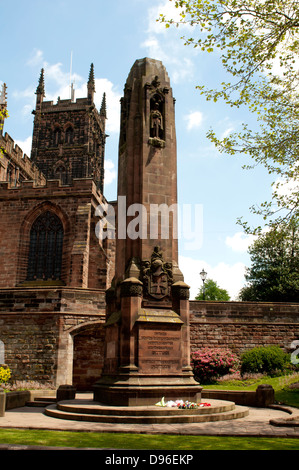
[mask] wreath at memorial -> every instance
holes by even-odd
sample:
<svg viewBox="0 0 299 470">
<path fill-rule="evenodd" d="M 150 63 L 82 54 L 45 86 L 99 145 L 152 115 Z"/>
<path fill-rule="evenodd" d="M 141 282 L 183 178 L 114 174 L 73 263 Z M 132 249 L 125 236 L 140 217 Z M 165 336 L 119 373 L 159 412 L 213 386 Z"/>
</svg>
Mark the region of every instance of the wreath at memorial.
<svg viewBox="0 0 299 470">
<path fill-rule="evenodd" d="M 211 404 L 205 402 L 197 403 L 186 401 L 180 400 L 172 401 L 172 400 L 165 402 L 165 398 L 163 396 L 161 400 L 161 401 L 156 403 L 156 406 L 166 407 L 173 408 L 171 407 L 176 407 L 179 409 L 195 409 L 203 407 L 211 406 Z"/>
</svg>

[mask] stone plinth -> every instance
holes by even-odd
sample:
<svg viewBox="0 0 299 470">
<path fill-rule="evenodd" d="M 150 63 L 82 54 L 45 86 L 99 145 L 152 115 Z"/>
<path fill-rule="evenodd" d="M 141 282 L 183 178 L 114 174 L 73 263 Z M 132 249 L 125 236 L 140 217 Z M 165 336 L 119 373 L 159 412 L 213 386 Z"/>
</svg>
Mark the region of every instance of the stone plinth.
<svg viewBox="0 0 299 470">
<path fill-rule="evenodd" d="M 182 399 L 200 403 L 202 387 L 194 379 L 190 364 L 188 342 L 185 338 L 189 336 L 188 311 L 189 302 L 187 294 L 189 287 L 181 281 L 179 290 L 174 284 L 172 291 L 173 298 L 172 305 L 177 309 L 150 307 L 144 307 L 142 295 L 143 289 L 142 282 L 135 278 L 129 278 L 121 284 L 121 309 L 109 315 L 106 324 L 106 348 L 103 374 L 94 387 L 94 401 L 114 405 L 130 406 L 143 405 L 153 405 L 163 397 L 168 400 Z"/>
</svg>

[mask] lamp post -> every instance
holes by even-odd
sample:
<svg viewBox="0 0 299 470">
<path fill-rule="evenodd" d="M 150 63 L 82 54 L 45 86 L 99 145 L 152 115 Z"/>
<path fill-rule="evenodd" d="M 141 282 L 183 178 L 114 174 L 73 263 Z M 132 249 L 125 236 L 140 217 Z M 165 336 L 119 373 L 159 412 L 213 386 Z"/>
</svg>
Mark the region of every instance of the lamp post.
<svg viewBox="0 0 299 470">
<path fill-rule="evenodd" d="M 202 271 L 201 270 L 200 274 L 203 284 L 203 300 L 205 300 L 205 281 L 207 277 L 207 273 L 206 273 L 203 268 Z"/>
</svg>

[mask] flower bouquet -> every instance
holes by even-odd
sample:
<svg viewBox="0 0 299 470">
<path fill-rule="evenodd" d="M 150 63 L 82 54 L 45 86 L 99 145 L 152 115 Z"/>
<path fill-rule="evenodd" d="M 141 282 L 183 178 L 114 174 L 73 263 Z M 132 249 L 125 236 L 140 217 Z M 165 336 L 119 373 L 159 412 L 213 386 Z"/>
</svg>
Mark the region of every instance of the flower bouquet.
<svg viewBox="0 0 299 470">
<path fill-rule="evenodd" d="M 203 402 L 201 403 L 197 403 L 186 401 L 180 400 L 172 401 L 172 400 L 165 402 L 165 398 L 163 396 L 161 400 L 161 401 L 157 403 L 156 402 L 156 406 L 169 407 L 176 407 L 180 409 L 194 409 L 207 406 L 211 406 L 210 403 Z"/>
</svg>

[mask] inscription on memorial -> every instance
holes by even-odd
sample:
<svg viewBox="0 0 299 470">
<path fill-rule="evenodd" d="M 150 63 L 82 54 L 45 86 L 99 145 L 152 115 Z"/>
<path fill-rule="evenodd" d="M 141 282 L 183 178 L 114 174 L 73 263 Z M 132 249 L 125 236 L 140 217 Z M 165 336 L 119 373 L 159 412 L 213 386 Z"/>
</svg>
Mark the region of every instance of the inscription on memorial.
<svg viewBox="0 0 299 470">
<path fill-rule="evenodd" d="M 181 364 L 180 329 L 166 330 L 145 329 L 140 331 L 139 338 L 139 371 L 143 373 L 173 373 L 178 372 L 181 368 Z"/>
</svg>

